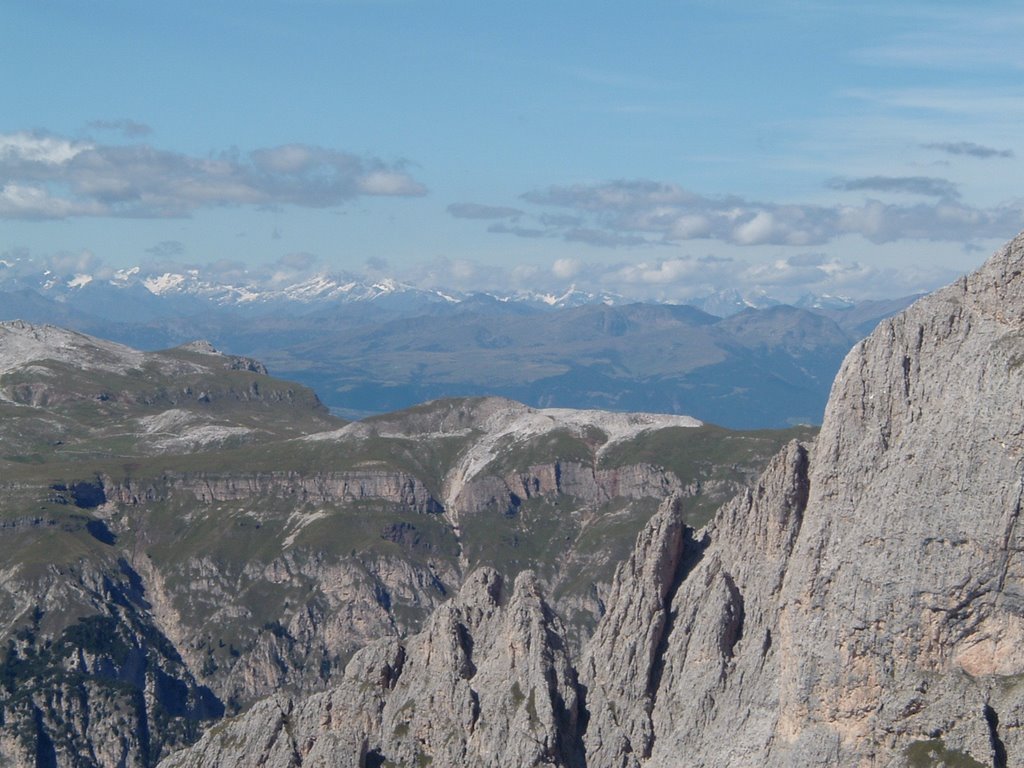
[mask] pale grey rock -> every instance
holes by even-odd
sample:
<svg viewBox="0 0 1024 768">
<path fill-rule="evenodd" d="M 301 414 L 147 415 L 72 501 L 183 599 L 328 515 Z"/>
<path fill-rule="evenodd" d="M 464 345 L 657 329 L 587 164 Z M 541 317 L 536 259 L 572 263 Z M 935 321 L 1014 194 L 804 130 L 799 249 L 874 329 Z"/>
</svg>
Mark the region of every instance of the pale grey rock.
<svg viewBox="0 0 1024 768">
<path fill-rule="evenodd" d="M 620 622 L 639 606 L 651 605 L 649 628 L 667 625 L 659 647 L 653 636 L 640 643 L 600 627 L 589 650 L 585 677 L 607 691 L 606 671 L 632 657 L 642 659 L 606 698 L 615 705 L 596 712 L 586 737 L 589 754 L 597 765 L 671 766 L 684 754 L 688 764 L 715 766 L 835 764 L 873 766 L 945 764 L 1006 766 L 1024 764 L 1024 733 L 1021 728 L 1024 669 L 1024 539 L 1018 528 L 1024 479 L 1024 239 L 1018 238 L 977 272 L 887 321 L 851 352 L 837 378 L 809 472 L 795 445 L 768 470 L 757 493 L 727 505 L 703 534 L 708 542 L 698 564 L 685 573 L 665 614 L 665 584 L 641 569 L 630 581 L 634 587 L 610 602 L 605 622 Z M 670 564 L 681 556 L 669 546 L 667 556 L 656 550 L 649 564 Z M 654 686 L 639 683 L 646 670 Z"/>
<path fill-rule="evenodd" d="M 794 442 L 770 464 L 757 487 L 727 504 L 710 526 L 698 533 L 684 526 L 677 502 L 664 505 L 638 538 L 633 555 L 617 572 L 608 603 L 608 611 L 588 645 L 582 673 L 591 719 L 586 735 L 588 765 L 631 766 L 672 763 L 684 752 L 699 766 L 701 753 L 715 756 L 706 765 L 720 764 L 732 752 L 750 760 L 770 742 L 771 728 L 757 727 L 766 715 L 770 726 L 777 698 L 760 681 L 772 682 L 776 664 L 771 635 L 778 617 L 777 601 L 790 551 L 800 527 L 807 496 L 807 447 Z"/>
<path fill-rule="evenodd" d="M 126 566 L 116 579 L 107 564 L 83 562 L 70 569 L 54 567 L 35 579 L 19 573 L 5 573 L 4 586 L 11 592 L 23 591 L 23 603 L 14 600 L 14 615 L 28 613 L 32 622 L 6 641 L 0 710 L 0 765 L 14 768 L 46 766 L 118 766 L 146 768 L 160 757 L 194 741 L 201 722 L 221 717 L 223 707 L 210 690 L 201 685 L 148 615 L 148 605 L 137 588 L 136 576 Z M 54 638 L 51 628 L 56 625 L 65 629 Z M 81 616 L 79 623 L 67 620 Z"/>
<path fill-rule="evenodd" d="M 689 553 L 691 557 L 700 551 L 700 545 L 683 536 L 689 532 L 683 524 L 677 498 L 667 502 L 639 536 L 633 554 L 615 573 L 608 601 L 609 609 L 589 644 L 583 666 L 583 683 L 587 689 L 590 722 L 586 737 L 589 762 L 633 767 L 637 759 L 649 755 L 653 737 L 650 719 L 654 693 L 652 687 L 668 617 L 669 594 L 679 577 L 678 571 Z"/>
<path fill-rule="evenodd" d="M 222 475 L 196 473 L 187 476 L 165 475 L 162 484 L 149 483 L 141 487 L 130 479 L 118 483 L 108 478 L 103 483 L 108 498 L 125 505 L 137 505 L 147 502 L 164 500 L 177 491 L 190 494 L 198 501 L 206 503 L 228 501 L 251 500 L 269 497 L 285 498 L 298 505 L 308 503 L 347 503 L 371 499 L 394 503 L 420 514 L 441 512 L 443 508 L 421 481 L 409 473 L 368 469 L 348 472 L 326 472 L 311 474 L 292 472 L 274 472 Z"/>
<path fill-rule="evenodd" d="M 121 344 L 102 340 L 80 333 L 49 325 L 37 325 L 18 320 L 0 321 L 0 374 L 5 374 L 40 360 L 55 360 L 87 369 L 119 372 L 128 369 L 140 367 L 150 356 Z"/>
<path fill-rule="evenodd" d="M 532 572 L 521 573 L 510 591 L 497 571 L 482 568 L 469 576 L 458 596 L 438 609 L 422 632 L 403 643 L 392 639 L 372 644 L 354 656 L 336 688 L 297 702 L 279 695 L 263 701 L 243 716 L 212 728 L 195 746 L 165 759 L 160 768 L 260 765 L 270 768 L 319 767 L 389 762 L 396 765 L 492 766 L 583 765 L 578 733 L 579 700 L 575 674 L 560 638 L 561 627 L 542 597 Z"/>
<path fill-rule="evenodd" d="M 757 486 L 726 505 L 702 534 L 705 547 L 671 599 L 670 628 L 660 650 L 651 719 L 654 742 L 648 765 L 674 765 L 681 748 L 693 756 L 693 765 L 758 765 L 771 743 L 778 704 L 776 684 L 781 662 L 776 642 L 782 589 L 792 550 L 800 530 L 808 498 L 808 447 L 794 442 L 771 462 Z"/>
<path fill-rule="evenodd" d="M 780 718 L 772 754 L 798 753 L 810 744 L 837 740 L 843 761 L 882 764 L 895 760 L 910 743 L 933 736 L 987 764 L 1004 748 L 1015 764 L 1024 759 L 1020 729 L 985 717 L 986 707 L 1017 708 L 1016 697 L 1000 690 L 1024 671 L 1024 618 L 1021 605 L 1024 543 L 1018 530 L 1024 466 L 1024 239 L 1017 238 L 976 273 L 923 300 L 881 326 L 851 352 L 837 378 L 817 448 L 806 518 L 786 581 L 778 642 L 790 665 L 780 678 Z"/>
<path fill-rule="evenodd" d="M 226 368 L 230 370 L 242 370 L 267 375 L 268 371 L 265 365 L 260 361 L 246 357 L 234 355 L 226 355 L 215 348 L 213 344 L 207 340 L 198 340 L 182 345 L 177 348 L 183 351 L 214 356 L 223 359 Z"/>
</svg>

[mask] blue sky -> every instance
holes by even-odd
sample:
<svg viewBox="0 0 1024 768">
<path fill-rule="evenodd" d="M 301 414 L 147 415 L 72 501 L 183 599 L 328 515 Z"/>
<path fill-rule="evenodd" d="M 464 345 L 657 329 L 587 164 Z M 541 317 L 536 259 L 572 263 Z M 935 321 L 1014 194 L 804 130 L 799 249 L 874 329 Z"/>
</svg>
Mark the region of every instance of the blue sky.
<svg viewBox="0 0 1024 768">
<path fill-rule="evenodd" d="M 194 3 L 7 1 L 0 9 L 5 44 L 0 52 L 0 253 L 49 263 L 69 273 L 146 263 L 224 265 L 299 272 L 349 270 L 456 288 L 577 285 L 645 298 L 678 300 L 732 286 L 792 298 L 808 291 L 877 298 L 933 288 L 972 268 L 1024 226 L 1020 130 L 1024 116 L 1024 12 L 1017 3 L 905 2 L 523 2 L 515 3 L 309 0 Z"/>
</svg>

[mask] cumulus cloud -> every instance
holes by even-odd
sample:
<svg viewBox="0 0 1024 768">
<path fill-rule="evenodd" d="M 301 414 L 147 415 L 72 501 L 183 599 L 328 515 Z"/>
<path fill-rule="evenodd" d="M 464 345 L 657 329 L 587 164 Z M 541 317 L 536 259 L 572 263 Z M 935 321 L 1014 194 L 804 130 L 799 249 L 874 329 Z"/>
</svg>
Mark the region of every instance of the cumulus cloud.
<svg viewBox="0 0 1024 768">
<path fill-rule="evenodd" d="M 935 288 L 952 280 L 956 275 L 944 269 L 880 268 L 828 257 L 818 253 L 808 253 L 764 262 L 685 256 L 617 265 L 586 264 L 580 271 L 589 280 L 577 282 L 581 288 L 588 290 L 615 290 L 634 300 L 686 302 L 724 293 L 738 293 L 742 295 L 769 295 L 784 301 L 794 301 L 807 294 L 852 296 L 858 298 L 907 295 Z"/>
<path fill-rule="evenodd" d="M 457 218 L 480 219 L 501 219 L 516 218 L 524 214 L 523 210 L 511 207 L 485 205 L 476 203 L 452 203 L 447 208 L 448 213 Z"/>
<path fill-rule="evenodd" d="M 826 184 L 831 188 L 846 191 L 868 191 L 906 193 L 939 198 L 957 198 L 959 194 L 956 185 L 948 180 L 934 177 L 901 177 L 874 176 L 862 178 L 833 178 Z"/>
<path fill-rule="evenodd" d="M 36 254 L 25 248 L 8 249 L 0 255 L 0 275 L 5 281 L 12 280 L 16 285 L 20 278 L 30 278 L 30 286 L 36 286 L 40 272 L 50 278 L 63 279 L 84 273 L 105 277 L 113 273 L 112 269 L 104 265 L 103 260 L 89 248 L 73 251 L 60 251 L 44 254 Z"/>
<path fill-rule="evenodd" d="M 297 144 L 258 149 L 246 154 L 235 151 L 202 157 L 162 150 L 145 144 L 107 145 L 38 133 L 0 134 L 0 218 L 53 219 L 81 216 L 132 217 L 178 217 L 206 207 L 250 205 L 269 206 L 291 205 L 315 208 L 334 206 L 360 196 L 418 196 L 426 193 L 425 187 L 409 175 L 401 165 L 321 147 Z"/>
<path fill-rule="evenodd" d="M 552 274 L 556 277 L 563 279 L 570 279 L 578 275 L 582 267 L 582 261 L 575 258 L 561 258 L 554 261 L 551 268 Z"/>
<path fill-rule="evenodd" d="M 960 142 L 942 142 L 922 144 L 921 148 L 936 150 L 952 155 L 966 156 L 983 159 L 996 158 L 1014 158 L 1014 153 L 1012 149 L 998 149 L 971 142 L 962 141 Z"/>
<path fill-rule="evenodd" d="M 425 194 L 425 187 L 403 172 L 379 170 L 371 172 L 358 179 L 358 188 L 363 194 L 378 196 L 419 196 Z"/>
<path fill-rule="evenodd" d="M 853 204 L 769 203 L 748 200 L 735 196 L 709 197 L 695 194 L 674 184 L 645 180 L 622 180 L 600 183 L 550 187 L 522 194 L 522 199 L 543 209 L 526 215 L 514 226 L 496 221 L 487 228 L 490 232 L 529 237 L 547 236 L 607 248 L 650 246 L 705 238 L 744 247 L 770 245 L 796 247 L 821 246 L 846 235 L 859 235 L 877 244 L 907 239 L 966 242 L 990 238 L 1004 238 L 1024 228 L 1024 205 L 1014 203 L 988 208 L 976 208 L 961 202 L 956 185 L 943 178 L 874 176 L 861 178 L 836 178 L 827 185 L 847 192 L 913 194 L 935 200 L 911 204 L 869 198 Z"/>
<path fill-rule="evenodd" d="M 690 257 L 679 257 L 651 262 L 641 262 L 637 264 L 621 266 L 613 271 L 614 279 L 626 284 L 643 284 L 665 286 L 688 284 L 700 286 L 714 284 L 721 276 L 722 266 L 720 262 L 708 262 L 704 260 Z"/>
<path fill-rule="evenodd" d="M 424 287 L 503 292 L 516 289 L 561 296 L 570 287 L 597 295 L 616 295 L 623 301 L 647 301 L 686 303 L 721 294 L 768 295 L 783 301 L 795 301 L 806 294 L 847 296 L 859 299 L 902 296 L 933 289 L 954 279 L 957 274 L 940 267 L 878 267 L 828 256 L 820 252 L 808 251 L 788 257 L 774 259 L 767 262 L 710 256 L 677 255 L 634 262 L 608 262 L 572 257 L 556 259 L 546 268 L 531 263 L 506 267 L 443 259 L 422 265 L 406 274 L 408 282 Z"/>
</svg>

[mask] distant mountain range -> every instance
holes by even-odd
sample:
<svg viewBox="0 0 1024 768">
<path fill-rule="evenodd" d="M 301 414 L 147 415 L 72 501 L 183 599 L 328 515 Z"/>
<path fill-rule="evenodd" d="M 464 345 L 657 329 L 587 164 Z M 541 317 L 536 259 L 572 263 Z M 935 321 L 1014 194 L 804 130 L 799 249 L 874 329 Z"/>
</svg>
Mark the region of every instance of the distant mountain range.
<svg viewBox="0 0 1024 768">
<path fill-rule="evenodd" d="M 538 407 L 598 408 L 686 414 L 728 427 L 750 429 L 820 422 L 832 379 L 848 349 L 880 320 L 909 305 L 916 297 L 862 303 L 832 296 L 808 296 L 791 306 L 767 296 L 724 291 L 686 305 L 632 303 L 624 296 L 567 289 L 557 293 L 518 291 L 502 294 L 419 288 L 393 279 L 365 279 L 351 274 L 319 275 L 295 281 L 273 276 L 213 277 L 198 269 L 147 270 L 137 267 L 99 274 L 77 273 L 61 275 L 9 259 L 0 263 L 0 318 L 56 324 L 145 349 L 162 349 L 205 338 L 229 353 L 259 357 L 275 373 L 310 385 L 337 414 L 353 418 L 394 410 L 439 397 L 501 395 Z"/>
</svg>

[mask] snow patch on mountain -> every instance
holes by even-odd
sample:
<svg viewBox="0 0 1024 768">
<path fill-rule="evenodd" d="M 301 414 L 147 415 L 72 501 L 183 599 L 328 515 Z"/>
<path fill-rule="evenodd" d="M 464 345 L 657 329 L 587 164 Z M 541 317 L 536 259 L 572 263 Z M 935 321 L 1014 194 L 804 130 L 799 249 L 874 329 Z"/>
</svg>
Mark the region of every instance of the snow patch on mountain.
<svg viewBox="0 0 1024 768">
<path fill-rule="evenodd" d="M 86 274 L 76 274 L 67 284 L 69 288 L 80 288 L 93 282 L 93 276 Z"/>
<path fill-rule="evenodd" d="M 171 273 L 168 272 L 161 275 L 147 278 L 142 281 L 144 286 L 152 293 L 156 295 L 163 295 L 169 292 L 180 290 L 185 282 L 186 279 L 184 275 Z"/>
</svg>

